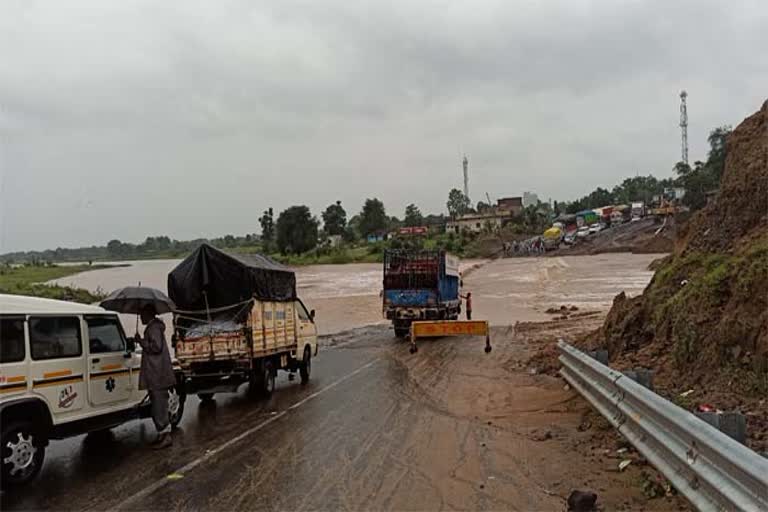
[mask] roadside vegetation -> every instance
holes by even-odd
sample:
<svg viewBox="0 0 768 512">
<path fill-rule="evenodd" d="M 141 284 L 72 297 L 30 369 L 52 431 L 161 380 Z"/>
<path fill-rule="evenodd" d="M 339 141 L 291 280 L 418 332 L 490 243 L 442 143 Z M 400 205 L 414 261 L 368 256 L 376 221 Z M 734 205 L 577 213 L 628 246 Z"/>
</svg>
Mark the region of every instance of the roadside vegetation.
<svg viewBox="0 0 768 512">
<path fill-rule="evenodd" d="M 72 287 L 45 284 L 46 282 L 87 271 L 110 267 L 105 265 L 74 265 L 70 266 L 42 265 L 37 265 L 0 266 L 0 294 L 24 295 L 86 303 L 95 303 L 105 296 L 101 293 L 92 293 L 86 290 Z"/>
<path fill-rule="evenodd" d="M 572 214 L 584 210 L 615 204 L 628 204 L 634 201 L 649 202 L 653 196 L 662 194 L 665 188 L 682 187 L 686 192 L 682 202 L 693 211 L 703 208 L 707 202 L 707 194 L 717 190 L 724 170 L 726 157 L 726 140 L 732 131 L 731 126 L 721 126 L 711 131 L 707 139 L 710 147 L 706 162 L 696 160 L 692 166 L 683 162 L 676 163 L 672 169 L 676 176 L 675 178 L 656 179 L 653 175 L 628 177 L 610 190 L 600 187 L 579 199 L 569 202 L 554 202 L 555 214 L 566 213 Z"/>
</svg>

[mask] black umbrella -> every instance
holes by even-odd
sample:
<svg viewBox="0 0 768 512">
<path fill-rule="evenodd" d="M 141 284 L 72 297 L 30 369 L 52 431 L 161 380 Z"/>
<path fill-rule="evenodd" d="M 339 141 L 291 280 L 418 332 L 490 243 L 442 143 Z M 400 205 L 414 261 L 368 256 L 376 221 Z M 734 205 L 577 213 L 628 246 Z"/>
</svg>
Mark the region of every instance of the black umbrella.
<svg viewBox="0 0 768 512">
<path fill-rule="evenodd" d="M 121 313 L 132 314 L 139 314 L 146 306 L 150 305 L 154 307 L 156 313 L 160 314 L 172 312 L 176 307 L 172 300 L 161 291 L 150 287 L 130 286 L 113 291 L 106 299 L 104 299 L 99 305 L 105 309 Z"/>
</svg>

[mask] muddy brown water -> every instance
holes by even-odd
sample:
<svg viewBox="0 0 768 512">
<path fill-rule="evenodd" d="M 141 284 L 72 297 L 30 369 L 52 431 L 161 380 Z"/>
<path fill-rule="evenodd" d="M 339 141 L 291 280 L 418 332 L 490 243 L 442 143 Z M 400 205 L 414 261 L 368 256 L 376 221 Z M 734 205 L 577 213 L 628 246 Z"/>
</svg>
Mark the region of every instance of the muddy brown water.
<svg viewBox="0 0 768 512">
<path fill-rule="evenodd" d="M 571 256 L 552 258 L 512 258 L 493 261 L 469 260 L 462 261 L 462 271 L 479 266 L 464 278 L 464 292 L 472 292 L 475 319 L 487 319 L 494 325 L 512 324 L 517 321 L 535 321 L 547 319 L 546 309 L 564 304 L 574 305 L 581 309 L 606 310 L 617 293 L 624 291 L 629 295 L 636 295 L 644 289 L 653 274 L 647 268 L 650 262 L 663 255 L 645 254 L 605 254 L 592 256 Z M 367 325 L 383 323 L 380 298 L 382 269 L 380 264 L 348 264 L 344 265 L 315 265 L 296 268 L 298 292 L 308 309 L 316 309 L 318 328 L 321 334 L 329 334 Z M 179 260 L 130 261 L 130 266 L 91 271 L 57 280 L 58 284 L 108 292 L 120 287 L 139 283 L 165 290 L 168 272 L 178 264 Z M 126 325 L 131 332 L 134 326 Z"/>
</svg>

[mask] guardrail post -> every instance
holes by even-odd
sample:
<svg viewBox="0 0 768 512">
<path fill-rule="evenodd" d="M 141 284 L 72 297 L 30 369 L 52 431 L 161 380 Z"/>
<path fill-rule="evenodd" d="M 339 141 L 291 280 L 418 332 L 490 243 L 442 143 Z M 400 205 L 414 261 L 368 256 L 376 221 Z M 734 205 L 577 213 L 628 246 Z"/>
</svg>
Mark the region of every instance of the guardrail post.
<svg viewBox="0 0 768 512">
<path fill-rule="evenodd" d="M 726 412 L 724 413 L 695 411 L 694 414 L 700 419 L 711 425 L 738 442 L 742 444 L 746 444 L 746 420 L 745 416 L 737 412 Z"/>
<path fill-rule="evenodd" d="M 636 368 L 632 370 L 623 371 L 624 375 L 628 377 L 639 384 L 650 390 L 654 390 L 653 381 L 654 371 L 648 369 L 642 368 Z"/>
<path fill-rule="evenodd" d="M 608 355 L 608 351 L 603 349 L 597 349 L 599 350 L 587 351 L 587 355 L 601 363 L 601 364 L 608 365 L 609 359 Z"/>
</svg>

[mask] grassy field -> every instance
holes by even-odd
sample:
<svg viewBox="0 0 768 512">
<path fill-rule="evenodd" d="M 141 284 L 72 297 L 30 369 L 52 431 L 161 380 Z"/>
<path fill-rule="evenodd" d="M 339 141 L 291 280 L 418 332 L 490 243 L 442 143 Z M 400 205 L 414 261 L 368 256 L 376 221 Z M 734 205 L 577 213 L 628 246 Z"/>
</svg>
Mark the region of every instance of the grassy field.
<svg viewBox="0 0 768 512">
<path fill-rule="evenodd" d="M 48 281 L 87 271 L 110 267 L 106 265 L 84 265 L 62 266 L 49 265 L 51 266 L 40 266 L 0 267 L 0 293 L 18 295 L 25 295 L 86 303 L 93 303 L 103 298 L 101 294 L 95 294 L 83 289 L 43 284 Z"/>
<path fill-rule="evenodd" d="M 377 263 L 383 261 L 383 254 L 380 250 L 367 247 L 356 247 L 352 248 L 345 248 L 337 250 L 333 250 L 325 254 L 319 254 L 313 251 L 308 252 L 300 255 L 284 255 L 276 254 L 270 255 L 273 259 L 287 265 L 294 266 L 324 264 L 370 263 Z"/>
</svg>

